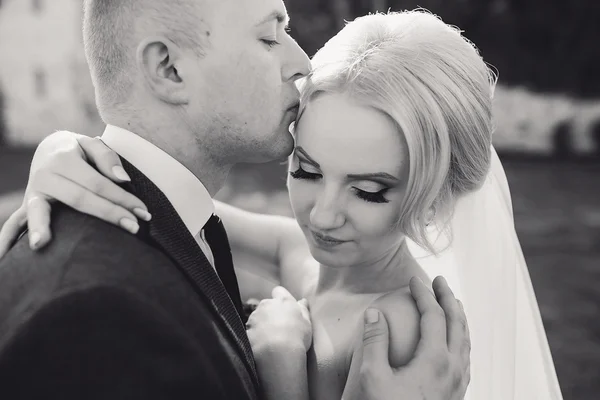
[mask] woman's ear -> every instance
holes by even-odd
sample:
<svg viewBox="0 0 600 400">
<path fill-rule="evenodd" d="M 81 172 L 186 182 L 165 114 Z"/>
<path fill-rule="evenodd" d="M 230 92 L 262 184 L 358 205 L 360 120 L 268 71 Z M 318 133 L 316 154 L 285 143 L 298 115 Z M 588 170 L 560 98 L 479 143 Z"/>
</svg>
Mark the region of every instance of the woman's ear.
<svg viewBox="0 0 600 400">
<path fill-rule="evenodd" d="M 189 95 L 186 87 L 186 83 L 182 78 L 178 71 L 177 66 L 183 57 L 183 53 L 179 47 L 173 42 L 163 37 L 150 37 L 143 40 L 139 45 L 137 49 L 136 59 L 138 66 L 143 72 L 145 82 L 156 97 L 165 102 L 174 105 L 182 105 L 189 103 Z"/>
</svg>

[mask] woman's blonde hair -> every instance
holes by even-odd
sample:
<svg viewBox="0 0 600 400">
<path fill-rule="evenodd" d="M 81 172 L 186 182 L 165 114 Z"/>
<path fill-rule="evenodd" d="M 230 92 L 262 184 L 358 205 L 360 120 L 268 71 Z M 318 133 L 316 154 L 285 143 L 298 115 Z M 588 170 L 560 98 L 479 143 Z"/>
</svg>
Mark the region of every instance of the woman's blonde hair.
<svg viewBox="0 0 600 400">
<path fill-rule="evenodd" d="M 405 137 L 409 154 L 409 175 L 405 200 L 398 219 L 399 228 L 413 241 L 434 252 L 434 246 L 427 238 L 427 225 L 432 216 L 445 227 L 451 215 L 457 198 L 480 187 L 484 182 L 491 162 L 492 112 L 492 97 L 497 78 L 481 57 L 476 48 L 457 28 L 447 25 L 434 15 L 424 10 L 367 15 L 350 22 L 315 55 L 312 61 L 313 70 L 301 84 L 301 102 L 300 117 L 309 101 L 321 93 L 345 93 L 362 104 L 381 111 L 393 120 Z"/>
</svg>

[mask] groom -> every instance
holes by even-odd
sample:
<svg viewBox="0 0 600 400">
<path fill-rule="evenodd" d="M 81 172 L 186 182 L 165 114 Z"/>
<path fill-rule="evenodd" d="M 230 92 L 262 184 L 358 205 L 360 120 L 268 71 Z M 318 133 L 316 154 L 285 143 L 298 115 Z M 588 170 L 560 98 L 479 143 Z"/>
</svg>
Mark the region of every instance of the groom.
<svg viewBox="0 0 600 400">
<path fill-rule="evenodd" d="M 172 399 L 187 398 L 226 399 L 258 399 L 259 390 L 253 355 L 240 317 L 241 301 L 230 259 L 207 238 L 216 235 L 222 246 L 228 239 L 214 227 L 212 198 L 223 184 L 232 165 L 239 162 L 262 162 L 286 157 L 294 144 L 287 128 L 297 115 L 298 94 L 294 82 L 309 72 L 309 58 L 284 30 L 287 18 L 282 0 L 127 0 L 85 0 L 84 41 L 100 114 L 108 125 L 102 139 L 121 156 L 131 182 L 125 188 L 140 198 L 154 215 L 148 224 L 122 220 L 135 235 L 65 207 L 55 207 L 53 242 L 41 252 L 33 252 L 22 239 L 0 261 L 0 389 L 7 398 L 111 399 L 116 398 Z M 423 290 L 415 296 L 423 307 L 422 336 L 428 338 L 414 362 L 400 372 L 390 370 L 387 360 L 385 320 L 369 314 L 365 337 L 365 362 L 362 371 L 364 398 L 380 399 L 398 394 L 405 400 L 417 400 L 432 392 L 435 400 L 459 399 L 464 392 L 463 374 L 469 363 L 450 363 L 446 345 L 446 321 L 433 297 Z M 438 293 L 446 292 L 445 301 L 452 297 L 443 283 Z M 458 321 L 449 319 L 448 331 L 454 329 Z"/>
</svg>

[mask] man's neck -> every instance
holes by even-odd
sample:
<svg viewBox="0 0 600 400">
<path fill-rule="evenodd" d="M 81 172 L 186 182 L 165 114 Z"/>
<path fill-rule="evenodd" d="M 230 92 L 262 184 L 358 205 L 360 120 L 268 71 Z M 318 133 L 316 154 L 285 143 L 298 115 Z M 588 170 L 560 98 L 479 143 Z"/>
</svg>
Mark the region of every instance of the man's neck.
<svg viewBox="0 0 600 400">
<path fill-rule="evenodd" d="M 223 187 L 232 165 L 223 165 L 214 159 L 211 155 L 206 146 L 202 146 L 201 138 L 189 132 L 178 129 L 175 125 L 169 126 L 165 124 L 155 124 L 143 123 L 131 120 L 114 120 L 109 123 L 118 127 L 129 130 L 159 148 L 192 172 L 205 187 L 212 197 Z"/>
</svg>

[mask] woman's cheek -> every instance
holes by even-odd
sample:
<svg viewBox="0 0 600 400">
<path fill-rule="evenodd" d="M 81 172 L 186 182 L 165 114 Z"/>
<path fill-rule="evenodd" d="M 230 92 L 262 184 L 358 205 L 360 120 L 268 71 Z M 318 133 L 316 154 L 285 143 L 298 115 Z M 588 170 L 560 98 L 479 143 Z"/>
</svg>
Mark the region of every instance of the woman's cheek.
<svg viewBox="0 0 600 400">
<path fill-rule="evenodd" d="M 311 202 L 313 197 L 314 191 L 310 184 L 304 183 L 290 178 L 288 182 L 288 189 L 292 210 L 296 218 L 300 222 L 305 220 L 304 216 L 310 213 Z"/>
<path fill-rule="evenodd" d="M 397 214 L 396 210 L 392 207 L 390 203 L 380 204 L 372 204 L 366 203 L 359 208 L 355 208 L 352 212 L 352 217 L 353 225 L 357 231 L 366 237 L 370 237 L 381 240 L 388 235 L 393 233 L 393 228 L 395 225 Z"/>
</svg>

